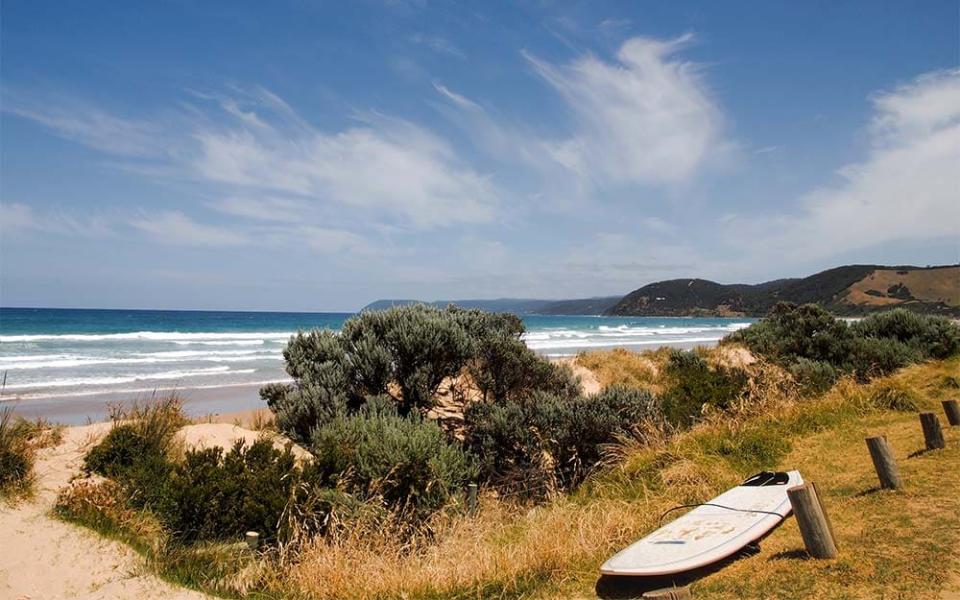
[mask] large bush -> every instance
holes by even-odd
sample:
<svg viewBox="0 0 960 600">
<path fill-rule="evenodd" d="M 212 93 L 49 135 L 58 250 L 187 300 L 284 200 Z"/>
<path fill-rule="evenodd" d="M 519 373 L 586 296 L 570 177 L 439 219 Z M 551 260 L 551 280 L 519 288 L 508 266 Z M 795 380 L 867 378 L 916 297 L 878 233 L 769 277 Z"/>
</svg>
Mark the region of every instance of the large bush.
<svg viewBox="0 0 960 600">
<path fill-rule="evenodd" d="M 630 433 L 645 420 L 660 420 L 656 400 L 647 391 L 620 386 L 612 386 L 591 397 L 578 396 L 566 397 L 540 392 L 504 402 L 480 401 L 468 406 L 465 415 L 466 444 L 480 459 L 481 475 L 487 480 L 528 487 L 540 482 L 558 487 L 570 487 L 579 483 L 602 458 L 603 447 Z"/>
<path fill-rule="evenodd" d="M 668 384 L 661 396 L 661 409 L 668 422 L 677 425 L 691 425 L 702 412 L 704 405 L 724 409 L 731 405 L 743 392 L 748 382 L 748 375 L 741 369 L 720 367 L 711 368 L 701 356 L 691 351 L 673 350 L 666 368 Z"/>
<path fill-rule="evenodd" d="M 460 494 L 477 473 L 472 460 L 456 443 L 448 440 L 439 426 L 417 414 L 400 415 L 389 401 L 382 397 L 369 400 L 356 414 L 339 416 L 316 429 L 313 434 L 311 449 L 315 457 L 314 472 L 326 479 L 323 483 L 361 498 L 380 500 L 388 507 L 413 520 L 419 520 L 446 504 L 451 498 Z"/>
<path fill-rule="evenodd" d="M 943 359 L 960 352 L 960 327 L 943 317 L 917 314 L 903 309 L 896 309 L 891 311 L 875 314 L 867 317 L 851 326 L 852 333 L 858 338 L 884 339 L 899 342 L 913 350 L 920 359 Z"/>
<path fill-rule="evenodd" d="M 752 351 L 782 364 L 789 364 L 798 358 L 827 363 L 844 369 L 848 366 L 853 338 L 846 323 L 833 317 L 830 313 L 818 305 L 810 304 L 800 306 L 783 302 L 777 304 L 761 321 L 727 336 L 727 340 L 744 343 Z"/>
<path fill-rule="evenodd" d="M 461 309 L 453 306 L 443 309 L 421 304 L 363 313 L 347 320 L 340 333 L 325 331 L 302 332 L 292 337 L 284 352 L 288 372 L 294 380 L 294 384 L 272 384 L 261 389 L 261 396 L 276 414 L 279 427 L 298 441 L 307 442 L 315 429 L 339 416 L 353 414 L 372 396 L 389 396 L 395 404 L 400 415 L 425 411 L 432 406 L 439 387 L 445 379 L 468 373 L 484 397 L 499 400 L 540 390 L 565 395 L 575 394 L 578 385 L 570 370 L 553 364 L 532 352 L 521 340 L 525 327 L 516 315 Z"/>
</svg>

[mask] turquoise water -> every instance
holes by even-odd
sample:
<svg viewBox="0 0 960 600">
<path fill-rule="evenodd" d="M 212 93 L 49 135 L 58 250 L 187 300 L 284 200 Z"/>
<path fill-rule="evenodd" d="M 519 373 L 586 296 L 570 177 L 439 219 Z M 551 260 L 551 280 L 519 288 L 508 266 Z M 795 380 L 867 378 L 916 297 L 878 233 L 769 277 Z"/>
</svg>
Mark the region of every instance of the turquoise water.
<svg viewBox="0 0 960 600">
<path fill-rule="evenodd" d="M 299 313 L 0 308 L 0 373 L 6 373 L 4 396 L 23 399 L 83 396 L 120 392 L 147 392 L 166 389 L 211 388 L 262 383 L 286 379 L 281 352 L 291 333 L 301 329 L 320 328 L 339 329 L 350 313 Z M 572 355 L 583 349 L 619 347 L 642 349 L 670 345 L 708 344 L 749 323 L 750 319 L 690 318 L 645 318 L 578 316 L 525 316 L 526 342 L 534 351 L 550 356 Z"/>
</svg>

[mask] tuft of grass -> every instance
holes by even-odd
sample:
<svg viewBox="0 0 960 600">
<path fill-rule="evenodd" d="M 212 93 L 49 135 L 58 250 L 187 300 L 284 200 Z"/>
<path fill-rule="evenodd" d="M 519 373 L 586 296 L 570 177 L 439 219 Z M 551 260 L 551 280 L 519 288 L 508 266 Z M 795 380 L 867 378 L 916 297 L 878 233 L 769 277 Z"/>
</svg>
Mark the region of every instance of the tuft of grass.
<svg viewBox="0 0 960 600">
<path fill-rule="evenodd" d="M 871 401 L 876 408 L 900 411 L 915 411 L 919 409 L 922 402 L 922 397 L 917 391 L 904 382 L 893 379 L 881 380 L 873 385 L 870 394 Z"/>
<path fill-rule="evenodd" d="M 15 500 L 29 495 L 32 489 L 33 479 L 33 468 L 37 451 L 44 448 L 58 445 L 62 440 L 62 427 L 53 425 L 41 418 L 31 420 L 13 416 L 13 406 L 5 405 L 0 408 L 0 498 L 7 500 Z"/>
</svg>

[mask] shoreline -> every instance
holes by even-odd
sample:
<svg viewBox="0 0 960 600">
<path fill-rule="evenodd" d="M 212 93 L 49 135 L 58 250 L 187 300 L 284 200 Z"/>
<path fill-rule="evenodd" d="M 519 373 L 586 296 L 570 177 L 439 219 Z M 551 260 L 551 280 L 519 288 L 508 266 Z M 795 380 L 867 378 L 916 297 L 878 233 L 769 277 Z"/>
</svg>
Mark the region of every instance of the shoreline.
<svg viewBox="0 0 960 600">
<path fill-rule="evenodd" d="M 31 419 L 40 417 L 52 422 L 68 426 L 84 425 L 109 420 L 109 409 L 111 405 L 149 399 L 152 395 L 164 395 L 174 391 L 184 399 L 183 409 L 188 416 L 195 418 L 213 417 L 214 422 L 235 415 L 244 415 L 266 407 L 259 395 L 260 384 L 202 388 L 178 388 L 133 394 L 126 392 L 110 392 L 80 396 L 62 396 L 53 398 L 20 400 L 14 399 L 4 401 L 0 406 L 12 406 L 15 415 Z"/>
</svg>

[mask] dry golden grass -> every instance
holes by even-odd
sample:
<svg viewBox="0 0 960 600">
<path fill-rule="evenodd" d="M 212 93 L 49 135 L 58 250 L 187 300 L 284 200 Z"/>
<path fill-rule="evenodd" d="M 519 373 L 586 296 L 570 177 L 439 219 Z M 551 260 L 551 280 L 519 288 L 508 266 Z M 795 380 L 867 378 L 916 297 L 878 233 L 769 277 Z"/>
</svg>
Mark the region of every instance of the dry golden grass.
<svg viewBox="0 0 960 600">
<path fill-rule="evenodd" d="M 593 372 L 602 387 L 619 384 L 646 389 L 655 392 L 660 391 L 660 377 L 669 356 L 669 349 L 638 353 L 626 349 L 618 348 L 610 350 L 583 352 L 576 357 L 576 364 Z"/>
</svg>

